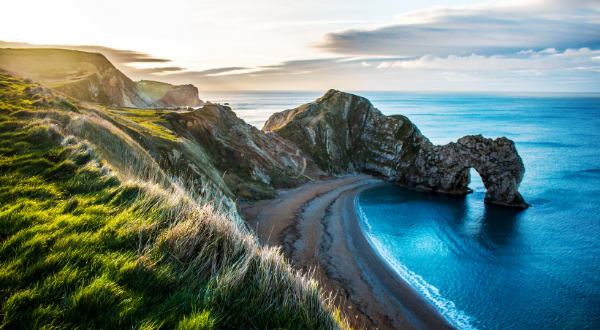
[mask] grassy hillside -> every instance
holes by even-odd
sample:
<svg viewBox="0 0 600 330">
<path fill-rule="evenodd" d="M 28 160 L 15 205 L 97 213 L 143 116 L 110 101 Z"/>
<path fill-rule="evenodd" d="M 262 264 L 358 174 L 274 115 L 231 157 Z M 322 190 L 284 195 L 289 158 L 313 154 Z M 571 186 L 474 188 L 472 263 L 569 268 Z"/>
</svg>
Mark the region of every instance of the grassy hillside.
<svg viewBox="0 0 600 330">
<path fill-rule="evenodd" d="M 0 329 L 103 329 L 124 328 L 147 329 L 213 329 L 247 328 L 324 329 L 347 328 L 345 320 L 312 279 L 292 270 L 277 249 L 259 247 L 255 238 L 236 217 L 236 210 L 226 206 L 227 193 L 198 193 L 179 184 L 154 161 L 147 149 L 135 140 L 160 139 L 169 143 L 168 132 L 147 123 L 145 113 L 130 120 L 116 110 L 93 107 L 68 100 L 41 86 L 0 74 L 0 299 Z"/>
<path fill-rule="evenodd" d="M 66 94 L 79 100 L 107 105 L 133 107 L 149 107 L 156 105 L 139 91 L 137 85 L 120 71 L 101 54 L 61 49 L 0 49 L 0 69 L 17 76 L 31 79 Z"/>
<path fill-rule="evenodd" d="M 192 85 L 186 85 L 176 86 L 165 83 L 149 81 L 134 82 L 120 71 L 102 54 L 63 49 L 0 49 L 0 69 L 17 76 L 31 79 L 80 100 L 111 106 L 139 108 L 158 107 L 190 106 L 197 107 L 203 104 L 198 95 L 198 89 Z"/>
</svg>

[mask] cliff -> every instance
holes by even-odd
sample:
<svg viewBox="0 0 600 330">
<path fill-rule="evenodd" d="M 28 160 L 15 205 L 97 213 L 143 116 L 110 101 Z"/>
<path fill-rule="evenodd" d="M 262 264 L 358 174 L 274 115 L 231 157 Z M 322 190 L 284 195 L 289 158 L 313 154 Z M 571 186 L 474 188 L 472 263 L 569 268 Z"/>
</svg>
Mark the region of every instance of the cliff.
<svg viewBox="0 0 600 330">
<path fill-rule="evenodd" d="M 0 69 L 13 75 L 31 79 L 60 92 L 79 100 L 111 106 L 138 108 L 158 107 L 199 106 L 203 103 L 198 97 L 198 89 L 192 85 L 174 86 L 166 83 L 150 82 L 143 84 L 136 83 L 119 71 L 103 54 L 71 50 L 59 49 L 0 49 Z"/>
<path fill-rule="evenodd" d="M 210 163 L 222 177 L 225 184 L 239 198 L 243 200 L 254 200 L 274 197 L 277 189 L 292 188 L 326 174 L 318 168 L 310 158 L 299 150 L 293 143 L 284 140 L 275 135 L 266 135 L 255 127 L 246 123 L 235 115 L 230 107 L 213 104 L 209 104 L 190 112 L 178 113 L 172 112 L 161 116 L 167 121 L 163 125 L 177 134 L 180 139 L 184 139 L 197 145 L 201 150 L 205 163 Z M 182 158 L 190 158 L 185 153 Z"/>
<path fill-rule="evenodd" d="M 198 88 L 190 84 L 177 86 L 166 83 L 146 80 L 143 80 L 136 83 L 140 91 L 156 104 L 158 107 L 198 107 L 204 105 L 203 101 L 199 99 L 199 93 Z"/>
<path fill-rule="evenodd" d="M 377 174 L 398 185 L 416 190 L 455 194 L 465 194 L 471 192 L 468 188 L 471 167 L 475 168 L 481 176 L 486 189 L 485 202 L 522 208 L 529 206 L 517 190 L 525 172 L 524 165 L 512 141 L 503 137 L 493 140 L 477 136 L 466 136 L 453 143 L 442 146 L 433 145 L 407 117 L 399 115 L 385 116 L 365 98 L 331 89 L 324 96 L 312 103 L 272 115 L 262 128 L 264 132 L 277 134 L 285 139 L 292 141 L 324 170 L 332 173 L 365 172 Z"/>
</svg>

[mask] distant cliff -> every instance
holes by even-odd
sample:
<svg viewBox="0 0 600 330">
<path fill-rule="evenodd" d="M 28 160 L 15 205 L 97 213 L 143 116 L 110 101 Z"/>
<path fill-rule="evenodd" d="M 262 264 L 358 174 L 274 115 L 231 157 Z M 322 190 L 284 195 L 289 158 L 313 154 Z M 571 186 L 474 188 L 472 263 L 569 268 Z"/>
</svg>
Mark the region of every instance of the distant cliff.
<svg viewBox="0 0 600 330">
<path fill-rule="evenodd" d="M 139 90 L 158 106 L 165 107 L 198 107 L 204 105 L 203 101 L 199 99 L 199 92 L 197 88 L 190 84 L 177 86 L 166 83 L 146 80 L 136 82 Z"/>
<path fill-rule="evenodd" d="M 139 108 L 158 107 L 199 106 L 203 103 L 198 97 L 198 89 L 192 85 L 174 86 L 169 84 L 151 82 L 152 84 L 139 85 L 126 76 L 101 54 L 80 51 L 59 49 L 0 49 L 0 69 L 14 75 L 37 81 L 60 92 L 80 100 L 110 106 Z"/>
<path fill-rule="evenodd" d="M 285 139 L 292 141 L 324 170 L 332 173 L 367 172 L 378 174 L 399 185 L 417 190 L 456 194 L 469 194 L 470 170 L 471 166 L 478 171 L 487 190 L 484 202 L 524 208 L 528 205 L 517 190 L 525 172 L 524 165 L 512 141 L 503 137 L 493 140 L 477 136 L 466 136 L 453 143 L 442 146 L 433 145 L 407 117 L 399 115 L 385 116 L 365 98 L 331 89 L 321 98 L 312 103 L 272 115 L 262 129 L 266 132 L 274 132 Z"/>
</svg>

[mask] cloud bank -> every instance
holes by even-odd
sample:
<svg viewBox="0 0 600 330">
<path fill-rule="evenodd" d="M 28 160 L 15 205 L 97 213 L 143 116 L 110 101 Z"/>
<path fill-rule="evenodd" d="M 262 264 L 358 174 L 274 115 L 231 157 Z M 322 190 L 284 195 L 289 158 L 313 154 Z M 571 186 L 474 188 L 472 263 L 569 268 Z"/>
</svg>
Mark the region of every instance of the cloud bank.
<svg viewBox="0 0 600 330">
<path fill-rule="evenodd" d="M 565 1 L 549 0 L 521 0 L 513 3 L 503 2 L 496 4 L 486 3 L 455 8 L 437 7 L 404 13 L 396 16 L 394 24 L 371 26 L 326 33 L 321 41 L 310 46 L 321 51 L 321 58 L 274 58 L 270 65 L 251 66 L 244 64 L 219 67 L 202 66 L 203 62 L 191 58 L 189 62 L 176 62 L 142 52 L 97 46 L 35 45 L 28 44 L 0 42 L 0 47 L 47 47 L 73 49 L 102 53 L 121 70 L 133 79 L 159 80 L 175 84 L 195 84 L 201 90 L 324 90 L 331 88 L 346 90 L 375 90 L 550 91 L 577 91 L 600 92 L 600 1 L 576 0 Z M 230 45 L 229 52 L 242 58 L 247 55 Z M 206 45 L 205 53 L 211 56 L 211 45 Z"/>
<path fill-rule="evenodd" d="M 549 48 L 561 50 L 587 48 L 600 49 L 600 1 L 571 1 L 567 3 L 551 1 L 544 1 L 521 5 L 499 5 L 487 4 L 468 6 L 457 8 L 435 8 L 410 12 L 397 16 L 398 24 L 364 29 L 353 29 L 325 34 L 323 42 L 315 46 L 323 50 L 342 55 L 380 55 L 410 57 L 418 57 L 426 55 L 444 56 L 466 54 L 492 55 L 511 54 L 527 49 L 538 51 Z"/>
</svg>

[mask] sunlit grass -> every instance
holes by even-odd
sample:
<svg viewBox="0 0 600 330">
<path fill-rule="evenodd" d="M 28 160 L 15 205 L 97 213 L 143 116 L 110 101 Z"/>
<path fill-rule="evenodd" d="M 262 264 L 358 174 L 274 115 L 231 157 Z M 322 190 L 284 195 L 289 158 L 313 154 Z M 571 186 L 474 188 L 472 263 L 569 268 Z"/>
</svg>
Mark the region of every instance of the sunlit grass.
<svg viewBox="0 0 600 330">
<path fill-rule="evenodd" d="M 158 174 L 146 175 L 161 170 L 141 151 L 135 149 L 130 137 L 99 118 L 87 114 L 75 104 L 64 106 L 50 94 L 41 96 L 47 100 L 39 108 L 33 105 L 38 98 L 30 92 L 36 86 L 0 74 L 0 84 L 8 88 L 0 96 L 0 170 L 0 328 L 5 329 L 220 329 L 243 328 L 327 329 L 347 327 L 345 319 L 312 279 L 293 270 L 276 248 L 259 248 L 256 238 L 219 208 L 219 200 L 195 200 L 180 187 L 166 185 Z M 121 164 L 135 158 L 129 165 L 142 168 L 141 175 L 122 175 L 111 162 Z M 80 136 L 67 135 L 67 131 L 78 132 Z"/>
<path fill-rule="evenodd" d="M 110 108 L 106 109 L 111 113 L 135 122 L 148 129 L 151 135 L 173 141 L 178 141 L 174 134 L 159 124 L 157 123 L 163 123 L 167 121 L 159 117 L 165 114 L 163 113 L 158 113 L 154 110 L 128 109 L 116 109 Z"/>
</svg>

